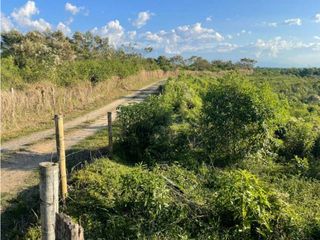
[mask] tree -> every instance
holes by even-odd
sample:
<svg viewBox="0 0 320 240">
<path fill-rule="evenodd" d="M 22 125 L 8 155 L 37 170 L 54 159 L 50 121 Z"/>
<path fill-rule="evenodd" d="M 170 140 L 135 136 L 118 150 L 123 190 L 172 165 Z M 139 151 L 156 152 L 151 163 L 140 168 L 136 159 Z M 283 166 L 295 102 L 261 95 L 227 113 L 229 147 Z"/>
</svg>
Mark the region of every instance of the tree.
<svg viewBox="0 0 320 240">
<path fill-rule="evenodd" d="M 235 65 L 231 62 L 233 61 L 225 61 L 219 60 L 215 60 L 211 62 L 212 67 L 217 69 L 220 70 L 218 69 L 226 70 L 230 70 L 235 68 Z"/>
<path fill-rule="evenodd" d="M 11 30 L 13 31 L 6 32 L 2 32 L 1 35 L 1 47 L 2 57 L 5 57 L 14 55 L 16 50 L 17 49 L 19 44 L 23 41 L 24 37 L 21 33 L 15 30 Z"/>
<path fill-rule="evenodd" d="M 251 69 L 253 69 L 255 64 L 257 63 L 257 61 L 253 59 L 247 58 L 242 58 L 239 63 L 240 66 L 244 68 Z"/>
<path fill-rule="evenodd" d="M 201 71 L 206 70 L 210 70 L 211 66 L 209 62 L 205 59 L 204 59 L 201 57 L 192 56 L 192 57 L 188 59 L 189 65 L 190 63 L 189 67 L 193 70 Z"/>
<path fill-rule="evenodd" d="M 156 60 L 157 63 L 162 70 L 167 71 L 171 70 L 172 69 L 172 65 L 170 61 L 167 57 L 163 56 L 159 56 Z"/>
<path fill-rule="evenodd" d="M 144 51 L 147 53 L 151 53 L 153 50 L 153 48 L 151 47 L 148 47 L 144 48 Z"/>
<path fill-rule="evenodd" d="M 184 59 L 181 55 L 177 55 L 175 56 L 174 56 L 170 58 L 170 62 L 176 67 L 184 67 L 186 64 Z"/>
</svg>

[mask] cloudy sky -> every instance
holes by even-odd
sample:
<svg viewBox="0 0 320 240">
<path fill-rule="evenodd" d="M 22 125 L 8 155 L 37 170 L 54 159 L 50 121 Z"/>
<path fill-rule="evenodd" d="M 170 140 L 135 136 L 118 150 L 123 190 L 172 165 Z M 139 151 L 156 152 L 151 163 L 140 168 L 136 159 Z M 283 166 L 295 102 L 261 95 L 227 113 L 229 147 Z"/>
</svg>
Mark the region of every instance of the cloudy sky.
<svg viewBox="0 0 320 240">
<path fill-rule="evenodd" d="M 314 66 L 320 67 L 320 0 L 175 0 L 94 0 L 65 1 L 61 0 L 48 1 L 3 0 L 1 12 L 1 31 L 4 32 L 13 29 L 17 29 L 24 32 L 32 30 L 46 31 L 46 29 L 59 30 L 70 36 L 75 31 L 91 31 L 96 34 L 109 38 L 111 43 L 116 47 L 130 43 L 135 45 L 138 50 L 148 46 L 153 47 L 153 56 L 162 55 L 172 56 L 178 54 L 188 57 L 197 55 L 210 59 L 237 60 L 243 57 L 248 57 L 256 59 L 260 66 L 286 67 L 291 66 L 297 67 Z"/>
</svg>

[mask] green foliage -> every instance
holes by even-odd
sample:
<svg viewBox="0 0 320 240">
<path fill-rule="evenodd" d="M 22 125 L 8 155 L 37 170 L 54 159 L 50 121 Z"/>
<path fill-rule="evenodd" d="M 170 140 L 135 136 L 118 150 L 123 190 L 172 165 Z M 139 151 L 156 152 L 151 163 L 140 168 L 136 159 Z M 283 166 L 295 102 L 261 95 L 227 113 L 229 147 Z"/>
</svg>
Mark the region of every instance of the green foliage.
<svg viewBox="0 0 320 240">
<path fill-rule="evenodd" d="M 192 214 L 196 214 L 187 199 L 192 198 L 191 193 L 184 196 L 173 187 L 169 185 L 163 174 L 166 174 L 163 170 L 156 168 L 151 172 L 140 166 L 130 168 L 113 163 L 105 159 L 102 159 L 85 169 L 76 174 L 73 178 L 74 184 L 74 189 L 69 198 L 78 200 L 76 202 L 69 201 L 67 211 L 79 220 L 86 230 L 85 237 L 94 239 L 106 236 L 110 239 L 160 239 L 169 236 L 181 236 L 196 235 L 200 233 L 190 231 L 194 227 L 199 227 L 197 221 L 192 222 Z M 178 176 L 182 172 L 177 172 L 177 168 L 173 168 L 170 174 L 170 177 Z M 183 186 L 187 189 L 192 192 L 189 186 Z M 189 179 L 188 175 L 183 176 Z M 185 196 L 186 200 L 182 200 Z M 181 205 L 179 201 L 183 202 Z"/>
<path fill-rule="evenodd" d="M 266 86 L 258 88 L 238 77 L 215 79 L 199 79 L 181 75 L 178 79 L 169 80 L 165 87 L 162 95 L 148 99 L 144 103 L 123 107 L 119 110 L 119 120 L 123 129 L 120 139 L 124 145 L 131 161 L 136 162 L 176 161 L 194 155 L 200 154 L 205 158 L 196 160 L 196 164 L 206 159 L 217 166 L 222 166 L 233 163 L 247 155 L 255 152 L 263 147 L 272 135 L 276 125 L 283 122 L 284 108 L 275 94 Z"/>
<path fill-rule="evenodd" d="M 67 86 L 79 81 L 90 81 L 94 83 L 101 81 L 106 80 L 112 76 L 117 76 L 124 78 L 130 75 L 135 74 L 142 70 L 153 70 L 158 69 L 157 63 L 144 58 L 140 55 L 135 53 L 126 53 L 121 49 L 115 50 L 109 44 L 107 38 L 102 38 L 93 35 L 89 32 L 85 33 L 76 32 L 72 38 L 64 36 L 62 32 L 39 32 L 35 31 L 22 34 L 16 31 L 6 32 L 1 34 L 1 48 L 3 52 L 2 59 L 3 64 L 1 74 L 3 85 L 5 87 L 9 86 L 16 87 L 23 86 L 19 83 L 32 83 L 40 81 L 50 81 L 63 86 Z"/>
<path fill-rule="evenodd" d="M 318 190 L 320 185 L 317 181 L 319 167 L 317 129 L 317 113 L 313 112 L 312 118 L 306 113 L 301 114 L 305 119 L 295 120 L 296 112 L 306 107 L 301 104 L 307 95 L 315 92 L 309 82 L 302 93 L 289 84 L 296 81 L 295 77 L 276 82 L 274 78 L 278 80 L 277 73 L 270 81 L 278 89 L 273 91 L 266 84 L 263 77 L 249 78 L 249 80 L 236 76 L 215 79 L 184 76 L 168 81 L 161 95 L 148 100 L 154 107 L 150 109 L 144 103 L 126 107 L 126 111 L 132 110 L 131 115 L 121 111 L 118 116 L 127 118 L 126 126 L 134 126 L 135 131 L 130 131 L 135 138 L 142 140 L 141 126 L 152 126 L 145 116 L 161 116 L 160 111 L 167 110 L 168 122 L 157 124 L 162 130 L 158 137 L 163 140 L 161 144 L 151 140 L 144 148 L 155 149 L 159 146 L 166 146 L 151 157 L 153 163 L 167 163 L 177 162 L 187 169 L 191 169 L 198 174 L 194 175 L 189 171 L 172 176 L 171 169 L 178 169 L 171 164 L 162 175 L 170 176 L 183 192 L 187 191 L 183 184 L 194 185 L 197 191 L 193 193 L 193 201 L 197 200 L 203 217 L 196 229 L 206 239 L 318 239 L 320 212 L 311 210 L 319 205 Z M 221 167 L 228 165 L 231 169 L 214 170 L 208 167 L 208 163 Z M 150 158 L 142 156 L 130 161 L 150 163 Z M 184 233 L 184 238 L 198 238 L 189 233 Z M 131 141 L 127 141 L 127 146 L 131 145 Z M 195 226 L 188 222 L 186 226 Z M 207 216 L 214 222 L 207 220 Z M 134 119 L 134 125 L 130 119 Z"/>
<path fill-rule="evenodd" d="M 187 159 L 198 151 L 200 142 L 199 129 L 199 115 L 201 114 L 202 102 L 201 93 L 210 80 L 200 81 L 181 75 L 177 80 L 171 79 L 165 86 L 163 94 L 159 96 L 154 96 L 141 103 L 128 106 L 124 106 L 119 109 L 118 116 L 121 131 L 120 138 L 123 147 L 127 149 L 126 154 L 129 161 L 136 162 L 144 162 L 150 164 L 161 161 L 168 162 L 183 160 Z"/>
<path fill-rule="evenodd" d="M 236 78 L 231 80 L 223 79 L 226 81 L 209 89 L 204 99 L 204 103 L 202 119 L 203 136 L 205 143 L 205 147 L 213 164 L 223 166 L 241 159 L 247 155 L 253 153 L 262 148 L 263 144 L 266 142 L 272 121 L 275 121 L 276 115 L 280 104 L 279 103 L 276 96 L 266 87 L 258 89 L 253 85 L 240 79 Z"/>
<path fill-rule="evenodd" d="M 122 106 L 119 110 L 118 120 L 121 131 L 120 140 L 122 143 L 123 148 L 127 149 L 127 158 L 134 162 L 143 161 L 150 164 L 157 159 L 166 159 L 168 154 L 170 154 L 169 145 L 169 131 L 168 127 L 171 120 L 171 116 L 170 109 L 160 104 L 158 97 L 154 96 L 139 104 L 126 106 Z"/>
<path fill-rule="evenodd" d="M 121 107 L 118 113 L 118 128 L 115 134 L 117 140 L 113 160 L 99 159 L 74 174 L 71 180 L 70 194 L 65 211 L 80 222 L 85 229 L 85 237 L 89 239 L 105 238 L 112 239 L 264 239 L 306 239 L 315 240 L 319 238 L 320 230 L 320 207 L 319 115 L 317 102 L 308 100 L 310 95 L 319 95 L 319 80 L 315 79 L 281 75 L 279 70 L 260 70 L 250 76 L 244 77 L 236 75 L 218 78 L 205 76 L 197 77 L 182 75 L 175 79 L 169 79 L 159 95 L 150 97 L 144 102 Z M 90 62 L 90 68 L 99 73 L 97 79 L 103 78 L 103 66 L 95 62 Z M 81 70 L 86 79 L 91 73 L 82 66 Z M 28 231 L 29 236 L 36 236 L 37 230 L 33 228 Z M 102 132 L 95 137 L 101 147 L 101 136 L 106 135 Z M 170 59 L 171 64 L 176 65 L 182 58 Z M 142 163 L 135 166 L 130 163 Z"/>
<path fill-rule="evenodd" d="M 36 227 L 33 227 L 29 228 L 23 239 L 26 240 L 36 240 L 41 239 L 41 230 L 40 226 Z"/>
<path fill-rule="evenodd" d="M 169 59 L 164 56 L 159 56 L 156 60 L 156 61 L 160 68 L 161 69 L 164 71 L 168 71 L 173 69 L 173 66 Z"/>
<path fill-rule="evenodd" d="M 312 148 L 312 153 L 314 157 L 314 158 L 319 159 L 320 159 L 320 135 L 318 135 L 315 139 L 314 144 Z"/>
<path fill-rule="evenodd" d="M 285 130 L 283 148 L 280 154 L 284 155 L 287 160 L 293 159 L 296 156 L 300 158 L 302 158 L 310 156 L 311 151 L 314 144 L 314 134 L 310 125 L 302 121 L 292 121 L 287 124 L 287 126 Z"/>
<path fill-rule="evenodd" d="M 320 76 L 320 68 L 291 68 L 287 69 L 281 69 L 281 74 L 287 75 L 290 74 L 295 75 L 300 77 L 313 76 Z"/>
<path fill-rule="evenodd" d="M 317 220 L 308 217 L 311 212 L 304 212 L 302 219 L 297 216 L 292 209 L 298 200 L 299 194 L 290 188 L 294 200 L 286 199 L 279 193 L 274 190 L 273 186 L 269 186 L 255 175 L 245 170 L 219 170 L 203 167 L 196 173 L 176 165 L 166 166 L 157 166 L 150 171 L 142 166 L 128 167 L 105 159 L 101 159 L 75 174 L 72 180 L 72 189 L 66 211 L 78 220 L 86 230 L 85 232 L 86 238 L 101 238 L 108 235 L 108 239 L 248 239 L 312 239 L 319 230 Z M 308 186 L 314 189 L 315 184 Z M 312 192 L 304 192 L 305 196 Z"/>
<path fill-rule="evenodd" d="M 23 81 L 19 74 L 19 68 L 14 64 L 14 60 L 12 57 L 9 57 L 1 59 L 1 76 L 2 88 L 8 88 L 16 86 L 20 87 L 23 86 Z"/>
<path fill-rule="evenodd" d="M 283 207 L 282 211 L 286 210 L 281 204 L 274 192 L 271 189 L 265 190 L 266 189 L 256 176 L 245 170 L 235 170 L 237 171 L 224 172 L 219 176 L 215 178 L 216 183 L 212 183 L 217 186 L 217 197 L 214 204 L 216 205 L 221 224 L 226 227 L 230 227 L 234 229 L 235 235 L 241 238 L 247 237 L 248 239 L 254 237 L 254 238 L 265 237 L 272 235 L 272 230 L 275 226 L 277 218 L 282 218 L 280 208 Z"/>
</svg>

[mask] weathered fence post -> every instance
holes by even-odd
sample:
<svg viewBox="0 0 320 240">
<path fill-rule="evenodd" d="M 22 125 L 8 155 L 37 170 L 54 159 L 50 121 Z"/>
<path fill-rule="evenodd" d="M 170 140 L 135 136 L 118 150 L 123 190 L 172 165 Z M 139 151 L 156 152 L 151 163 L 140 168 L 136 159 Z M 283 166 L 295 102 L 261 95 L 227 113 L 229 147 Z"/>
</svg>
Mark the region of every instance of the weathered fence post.
<svg viewBox="0 0 320 240">
<path fill-rule="evenodd" d="M 58 214 L 57 212 L 56 217 L 56 240 L 84 240 L 84 229 L 80 225 L 73 222 L 71 218 L 65 214 L 62 213 Z"/>
<path fill-rule="evenodd" d="M 40 196 L 40 210 L 41 226 L 41 230 L 42 240 L 55 240 L 55 231 L 56 213 L 58 212 L 59 202 L 59 179 L 58 174 L 59 176 L 58 165 L 55 163 L 47 162 L 43 162 L 39 164 L 40 172 L 40 182 L 39 186 Z"/>
<path fill-rule="evenodd" d="M 65 151 L 64 138 L 64 134 L 63 119 L 62 115 L 55 115 L 54 121 L 55 119 L 56 139 L 56 145 L 58 158 L 59 162 L 60 170 L 61 193 L 62 198 L 64 204 L 67 196 L 67 182 L 66 163 Z"/>
<path fill-rule="evenodd" d="M 109 147 L 108 145 L 109 150 L 110 158 L 112 158 L 113 152 L 113 137 L 112 133 L 113 135 L 112 130 L 112 112 L 108 112 L 108 129 L 109 143 Z"/>
</svg>

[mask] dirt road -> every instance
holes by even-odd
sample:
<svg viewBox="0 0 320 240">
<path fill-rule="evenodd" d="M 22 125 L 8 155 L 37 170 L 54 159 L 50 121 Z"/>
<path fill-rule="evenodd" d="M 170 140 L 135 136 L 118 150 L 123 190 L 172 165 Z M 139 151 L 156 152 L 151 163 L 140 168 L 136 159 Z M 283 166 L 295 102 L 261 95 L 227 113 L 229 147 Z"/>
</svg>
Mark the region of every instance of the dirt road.
<svg viewBox="0 0 320 240">
<path fill-rule="evenodd" d="M 55 147 L 54 128 L 39 132 L 3 143 L 1 147 L 1 194 L 12 194 L 30 185 L 30 180 L 35 174 L 35 170 L 40 162 L 52 160 L 56 151 Z M 138 90 L 132 90 L 133 93 L 127 96 L 121 98 L 101 108 L 65 123 L 65 141 L 66 149 L 69 149 L 83 139 L 94 134 L 99 130 L 107 126 L 107 112 L 113 112 L 113 118 L 115 118 L 116 109 L 118 106 L 134 102 L 141 102 L 149 95 L 155 93 L 160 85 L 164 83 L 165 80 L 163 80 Z"/>
</svg>

